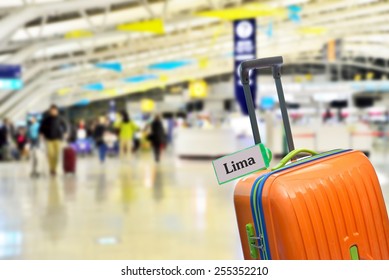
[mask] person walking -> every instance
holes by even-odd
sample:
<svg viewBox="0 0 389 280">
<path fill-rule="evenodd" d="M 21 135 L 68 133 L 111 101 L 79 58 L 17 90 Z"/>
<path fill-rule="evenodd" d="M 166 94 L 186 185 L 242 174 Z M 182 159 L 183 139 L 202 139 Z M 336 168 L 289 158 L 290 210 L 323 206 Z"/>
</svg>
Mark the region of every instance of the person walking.
<svg viewBox="0 0 389 280">
<path fill-rule="evenodd" d="M 35 117 L 32 117 L 30 120 L 30 124 L 28 127 L 28 133 L 27 133 L 31 148 L 32 149 L 37 148 L 39 145 L 39 124 Z"/>
<path fill-rule="evenodd" d="M 51 175 L 54 176 L 56 175 L 62 139 L 66 136 L 67 126 L 65 120 L 59 116 L 59 111 L 57 105 L 51 105 L 48 112 L 45 115 L 42 121 L 39 131 L 41 138 L 45 139 L 48 160 L 49 164 L 49 170 Z"/>
<path fill-rule="evenodd" d="M 16 159 L 18 158 L 17 153 L 16 139 L 15 138 L 16 132 L 15 128 L 13 124 L 9 118 L 5 118 L 4 121 L 4 126 L 6 131 L 7 145 L 7 153 L 9 157 L 9 159 Z"/>
<path fill-rule="evenodd" d="M 107 130 L 107 121 L 105 117 L 104 116 L 100 116 L 98 122 L 98 123 L 94 128 L 94 137 L 96 145 L 98 149 L 100 163 L 104 163 L 105 161 L 107 150 L 107 145 L 105 139 L 106 136 L 108 131 Z"/>
<path fill-rule="evenodd" d="M 119 130 L 120 153 L 120 157 L 123 158 L 127 155 L 131 154 L 132 150 L 132 145 L 134 133 L 138 130 L 138 128 L 135 123 L 131 120 L 127 112 L 123 110 L 120 114 L 121 116 L 121 120 L 119 120 L 114 124 L 115 128 Z"/>
<path fill-rule="evenodd" d="M 12 158 L 11 153 L 11 151 L 13 143 L 13 137 L 14 129 L 12 123 L 8 120 L 10 119 L 4 118 L 3 123 L 0 128 L 0 146 L 1 160 L 7 161 L 11 159 Z"/>
<path fill-rule="evenodd" d="M 153 121 L 151 122 L 150 127 L 150 134 L 148 135 L 148 139 L 150 140 L 152 147 L 154 155 L 155 161 L 158 162 L 160 161 L 160 157 L 162 146 L 165 145 L 166 141 L 166 137 L 163 125 L 161 119 L 160 115 L 156 115 Z"/>
<path fill-rule="evenodd" d="M 19 155 L 19 159 L 23 159 L 28 158 L 28 150 L 27 146 L 28 142 L 28 139 L 25 127 L 19 127 L 15 136 L 17 148 L 17 154 Z"/>
<path fill-rule="evenodd" d="M 332 117 L 332 114 L 330 108 L 327 108 L 322 118 L 323 123 L 326 123 L 330 121 Z"/>
<path fill-rule="evenodd" d="M 7 131 L 7 130 L 4 124 L 2 124 L 0 128 L 0 152 L 1 160 L 3 160 L 4 161 L 9 159 L 7 151 L 8 151 Z"/>
</svg>

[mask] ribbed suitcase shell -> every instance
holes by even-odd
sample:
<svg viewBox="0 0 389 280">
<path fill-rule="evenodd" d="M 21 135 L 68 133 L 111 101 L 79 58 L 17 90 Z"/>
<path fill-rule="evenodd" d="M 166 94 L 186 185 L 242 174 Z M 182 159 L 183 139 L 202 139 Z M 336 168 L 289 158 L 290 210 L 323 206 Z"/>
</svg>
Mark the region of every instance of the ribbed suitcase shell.
<svg viewBox="0 0 389 280">
<path fill-rule="evenodd" d="M 358 151 L 349 151 L 313 160 L 274 172 L 266 176 L 258 190 L 261 195 L 261 204 L 254 201 L 251 206 L 262 213 L 264 228 L 264 244 L 268 246 L 267 254 L 269 259 L 351 259 L 350 250 L 351 246 L 357 246 L 360 259 L 389 259 L 389 221 L 379 182 L 373 167 L 365 155 Z M 242 215 L 244 210 L 239 207 L 247 207 L 248 186 L 243 186 L 242 180 L 236 190 L 235 203 L 240 231 L 248 219 L 248 214 Z M 241 231 L 241 237 L 245 258 L 250 259 L 247 236 Z M 258 223 L 258 217 L 252 217 L 255 221 L 256 232 L 259 236 L 261 229 Z M 254 194 L 251 190 L 250 196 Z M 261 252 L 264 259 L 265 254 Z"/>
</svg>

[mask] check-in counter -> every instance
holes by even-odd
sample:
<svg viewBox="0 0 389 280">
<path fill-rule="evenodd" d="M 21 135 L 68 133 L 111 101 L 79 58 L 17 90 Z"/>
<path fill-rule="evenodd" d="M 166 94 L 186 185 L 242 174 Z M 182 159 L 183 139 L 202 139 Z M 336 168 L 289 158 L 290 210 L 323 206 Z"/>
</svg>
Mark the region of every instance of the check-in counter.
<svg viewBox="0 0 389 280">
<path fill-rule="evenodd" d="M 322 124 L 317 130 L 317 152 L 323 152 L 336 149 L 350 149 L 350 136 L 348 128 L 345 124 Z"/>
<path fill-rule="evenodd" d="M 317 135 L 315 130 L 314 127 L 310 126 L 292 126 L 291 128 L 292 130 L 294 142 L 296 148 L 304 148 L 316 151 L 317 149 Z"/>
<path fill-rule="evenodd" d="M 375 136 L 374 132 L 371 130 L 369 126 L 362 123 L 353 124 L 349 126 L 344 124 L 330 125 L 325 125 L 321 126 L 318 130 L 318 151 L 321 152 L 339 148 L 348 149 L 353 149 L 362 151 L 368 154 L 371 152 L 373 145 L 373 139 Z"/>
<path fill-rule="evenodd" d="M 375 137 L 379 137 L 381 133 L 372 131 L 370 127 L 368 125 L 361 123 L 357 123 L 359 124 L 354 125 L 349 128 L 350 134 L 350 145 L 352 149 L 359 150 L 364 152 L 368 154 L 370 153 L 373 147 L 373 141 Z"/>
<path fill-rule="evenodd" d="M 374 138 L 379 136 L 380 134 L 371 130 L 371 129 L 367 124 L 359 123 L 348 125 L 343 123 L 327 124 L 319 123 L 315 124 L 311 123 L 306 125 L 293 125 L 291 126 L 295 148 L 305 148 L 320 152 L 324 152 L 335 149 L 353 149 L 362 151 L 368 154 L 372 151 Z M 281 156 L 285 153 L 284 148 L 284 135 L 282 123 L 279 122 L 271 127 L 271 144 L 267 145 L 272 151 L 274 156 Z"/>
<path fill-rule="evenodd" d="M 367 125 L 362 125 L 352 126 L 352 128 L 347 127 L 345 124 L 324 125 L 322 124 L 317 127 L 311 125 L 307 126 L 292 126 L 293 137 L 296 148 L 306 148 L 321 152 L 339 148 L 349 149 L 349 148 L 363 151 L 369 153 L 372 149 L 373 143 L 373 139 L 379 135 L 371 130 Z M 273 134 L 272 141 L 273 139 L 272 150 L 275 155 L 279 155 L 283 153 L 283 129 L 282 125 L 278 125 L 273 130 Z"/>
<path fill-rule="evenodd" d="M 176 155 L 180 157 L 197 158 L 213 158 L 229 154 L 238 151 L 238 138 L 232 129 L 228 128 L 212 128 L 208 129 L 194 128 L 179 128 L 175 130 L 174 150 Z"/>
<path fill-rule="evenodd" d="M 310 149 L 316 151 L 317 149 L 317 143 L 316 132 L 314 129 L 314 127 L 309 125 L 305 126 L 296 125 L 292 125 L 291 129 L 292 129 L 293 138 L 295 146 L 295 148 L 303 148 Z M 284 136 L 283 128 L 282 124 L 278 124 L 280 125 L 275 126 L 273 130 L 272 145 L 272 151 L 275 156 L 281 156 L 284 154 L 283 141 L 285 141 Z"/>
</svg>

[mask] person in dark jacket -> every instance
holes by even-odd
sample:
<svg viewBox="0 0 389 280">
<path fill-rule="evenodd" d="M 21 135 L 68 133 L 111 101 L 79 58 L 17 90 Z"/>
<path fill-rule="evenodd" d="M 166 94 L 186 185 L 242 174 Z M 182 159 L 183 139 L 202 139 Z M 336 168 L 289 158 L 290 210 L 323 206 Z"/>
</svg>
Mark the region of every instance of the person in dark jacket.
<svg viewBox="0 0 389 280">
<path fill-rule="evenodd" d="M 0 144 L 1 160 L 8 160 L 9 157 L 7 156 L 8 148 L 8 132 L 7 128 L 3 123 L 0 128 Z"/>
<path fill-rule="evenodd" d="M 160 157 L 162 145 L 164 145 L 166 141 L 166 138 L 165 133 L 161 119 L 160 115 L 156 115 L 154 119 L 150 125 L 150 132 L 149 137 L 148 137 L 151 143 L 153 150 L 155 161 L 158 162 L 160 161 Z"/>
<path fill-rule="evenodd" d="M 107 132 L 107 122 L 105 117 L 100 115 L 98 123 L 95 127 L 94 130 L 94 137 L 96 145 L 98 149 L 100 162 L 104 164 L 106 156 L 107 150 L 107 146 L 104 138 Z"/>
<path fill-rule="evenodd" d="M 59 116 L 59 111 L 57 105 L 51 105 L 48 112 L 45 115 L 42 121 L 39 131 L 41 138 L 45 139 L 46 145 L 47 153 L 49 164 L 50 174 L 55 177 L 57 168 L 60 150 L 62 141 L 65 135 L 67 130 L 67 126 L 65 120 Z"/>
<path fill-rule="evenodd" d="M 2 151 L 7 147 L 8 143 L 7 139 L 8 139 L 7 135 L 8 131 L 7 133 L 7 128 L 3 125 L 1 125 L 0 130 L 0 150 Z"/>
<path fill-rule="evenodd" d="M 0 128 L 0 145 L 1 159 L 4 160 L 10 160 L 11 158 L 11 146 L 13 145 L 14 133 L 14 128 L 11 122 L 8 118 L 4 118 L 3 123 Z"/>
</svg>

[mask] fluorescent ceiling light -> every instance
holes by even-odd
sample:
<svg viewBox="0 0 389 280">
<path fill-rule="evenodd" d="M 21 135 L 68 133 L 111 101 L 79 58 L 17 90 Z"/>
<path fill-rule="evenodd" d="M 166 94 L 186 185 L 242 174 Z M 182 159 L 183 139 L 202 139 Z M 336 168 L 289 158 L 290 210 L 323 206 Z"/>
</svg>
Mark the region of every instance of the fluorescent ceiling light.
<svg viewBox="0 0 389 280">
<path fill-rule="evenodd" d="M 24 0 L 26 1 L 20 0 L 1 0 L 0 3 L 0 8 L 15 7 L 24 5 L 24 2 L 26 2 L 26 4 L 42 4 L 49 3 L 60 2 L 63 0 Z"/>
<path fill-rule="evenodd" d="M 104 85 L 101 83 L 92 83 L 94 84 L 89 84 L 84 86 L 83 88 L 87 90 L 98 91 L 102 91 L 104 89 Z"/>
<path fill-rule="evenodd" d="M 188 65 L 192 63 L 191 61 L 187 60 L 177 60 L 173 61 L 168 61 L 159 63 L 151 64 L 148 68 L 152 70 L 171 70 L 183 67 Z"/>
<path fill-rule="evenodd" d="M 122 72 L 122 64 L 118 62 L 101 62 L 103 63 L 98 63 L 94 65 L 99 68 L 100 68 L 117 72 Z"/>
<path fill-rule="evenodd" d="M 147 74 L 143 75 L 139 75 L 130 77 L 124 79 L 125 82 L 133 83 L 137 83 L 146 81 L 151 80 L 158 79 L 158 76 L 153 74 Z"/>
<path fill-rule="evenodd" d="M 73 105 L 76 106 L 86 106 L 90 104 L 90 100 L 88 99 L 82 99 L 78 101 Z"/>
</svg>

